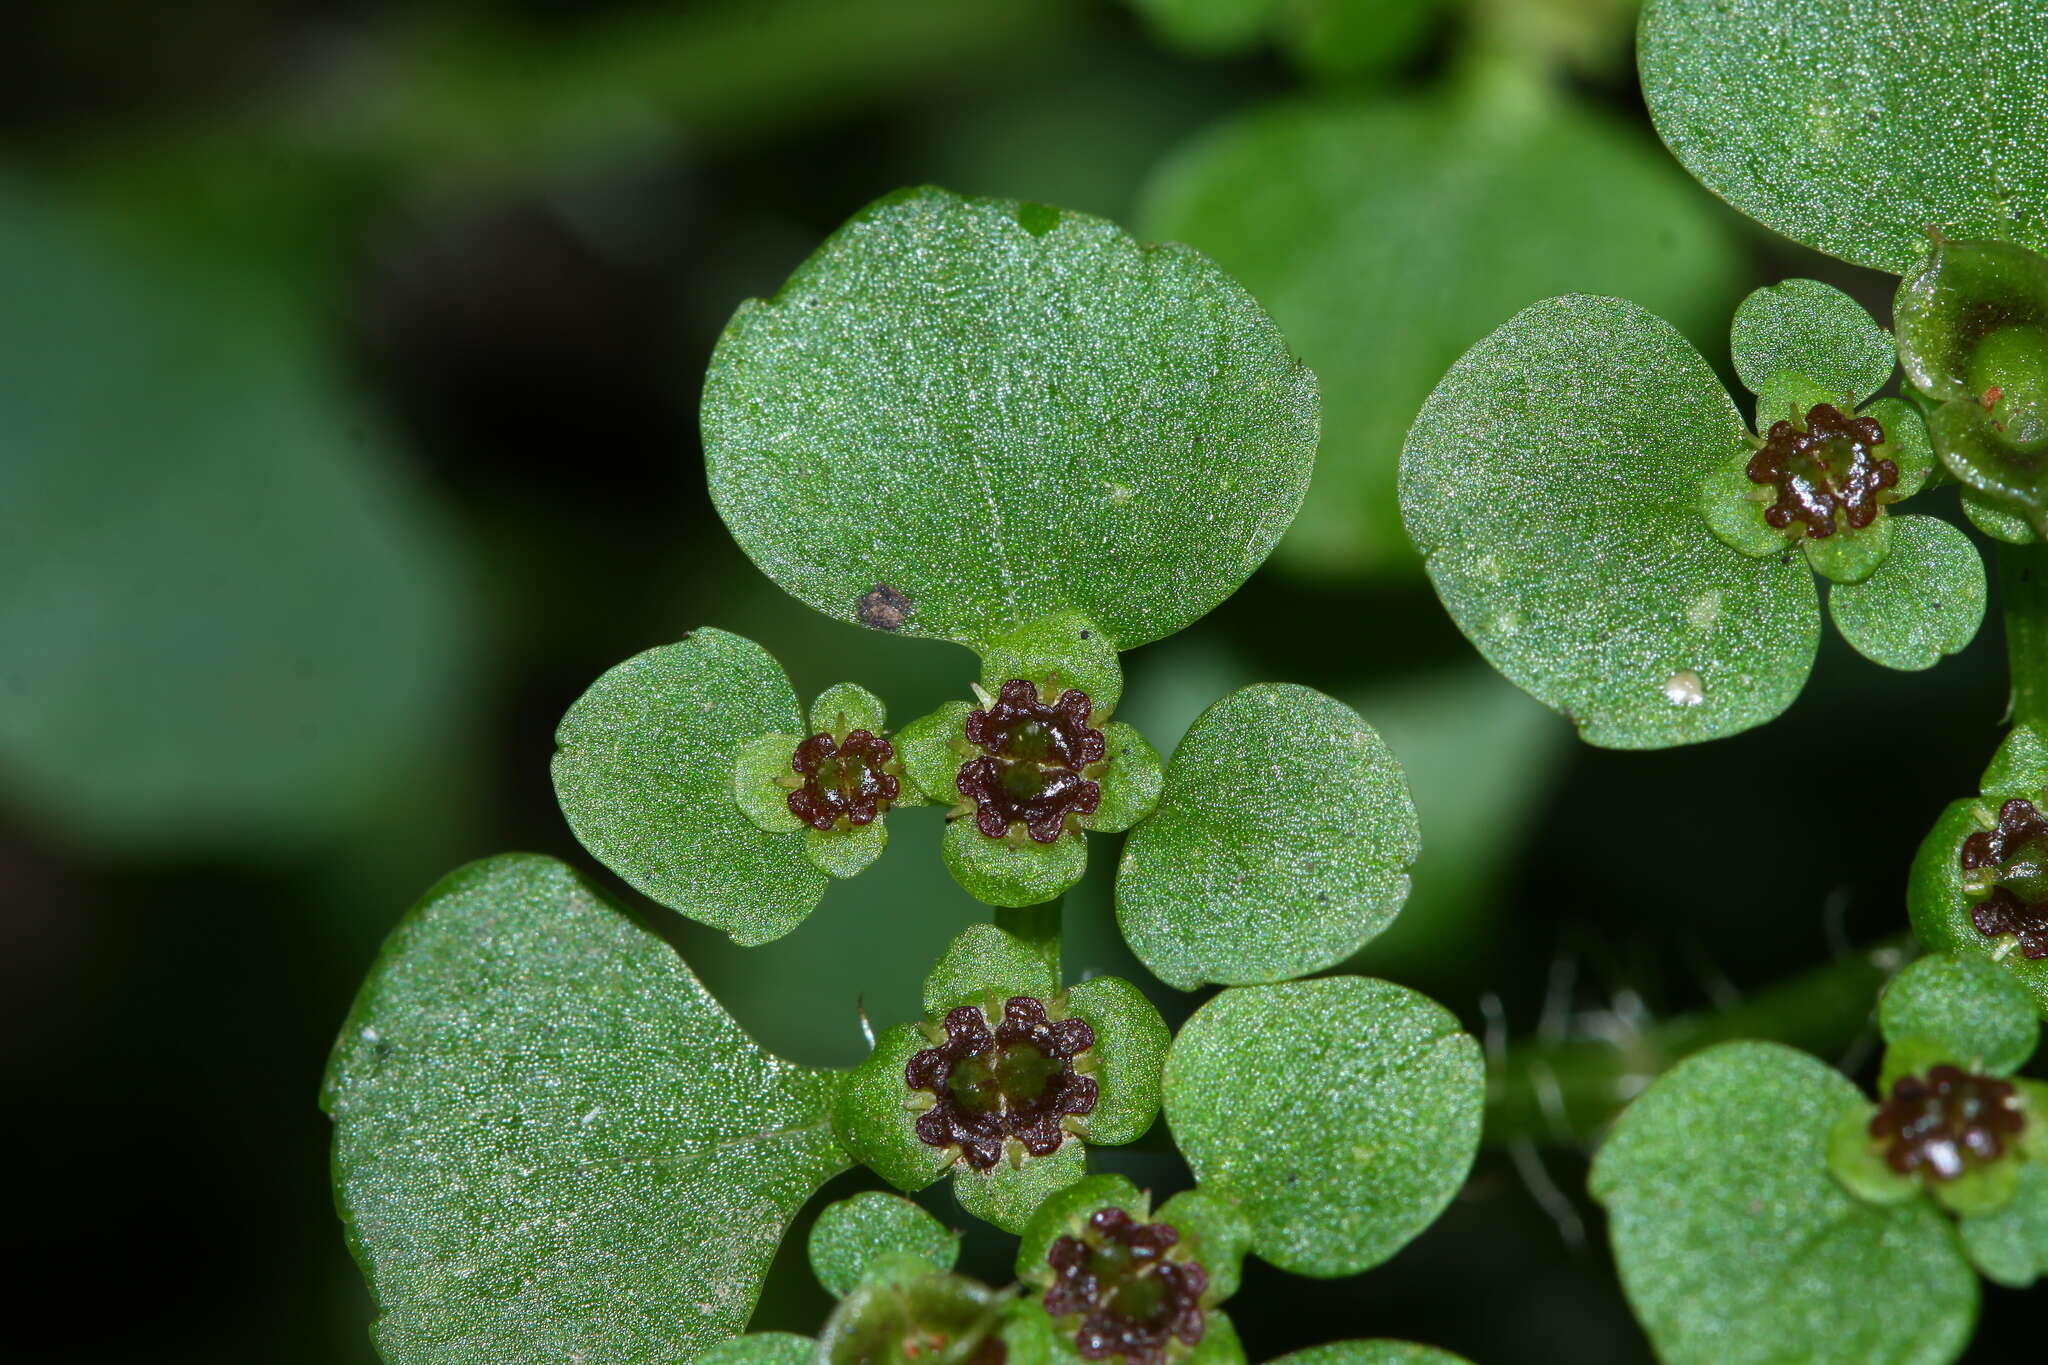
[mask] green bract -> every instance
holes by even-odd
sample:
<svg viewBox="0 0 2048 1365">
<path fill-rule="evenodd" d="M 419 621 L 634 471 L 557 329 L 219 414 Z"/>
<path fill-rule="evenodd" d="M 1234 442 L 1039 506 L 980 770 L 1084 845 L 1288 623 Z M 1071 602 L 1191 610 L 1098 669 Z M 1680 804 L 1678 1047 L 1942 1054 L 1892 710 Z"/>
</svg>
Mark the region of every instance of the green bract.
<svg viewBox="0 0 2048 1365">
<path fill-rule="evenodd" d="M 1420 848 L 1416 817 L 1399 764 L 1376 733 L 1350 708 L 1309 688 L 1261 684 L 1235 692 L 1210 707 L 1185 736 L 1173 756 L 1158 809 L 1129 837 L 1117 883 L 1117 918 L 1134 952 L 1162 980 L 1185 991 L 1206 982 L 1249 984 L 1295 977 L 1340 963 L 1392 921 L 1408 891 L 1407 869 Z"/>
<path fill-rule="evenodd" d="M 786 1332 L 765 1332 L 743 1335 L 718 1343 L 697 1356 L 694 1365 L 815 1365 L 818 1345 L 813 1339 Z"/>
<path fill-rule="evenodd" d="M 1847 260 L 1902 274 L 1921 256 L 1929 224 L 1951 237 L 1995 237 L 2048 246 L 2048 164 L 2035 151 L 2048 137 L 2048 10 L 1999 0 L 1815 0 L 1648 0 L 1641 23 L 1640 66 L 1644 93 L 1656 127 L 1687 170 L 1731 204 L 1781 233 Z"/>
<path fill-rule="evenodd" d="M 1925 1199 L 1880 1206 L 1854 1198 L 1830 1172 L 1826 1148 L 1835 1122 L 1867 1104 L 1852 1084 L 1812 1057 L 1772 1043 L 1735 1042 L 1713 1047 L 1676 1065 L 1629 1106 L 1595 1160 L 1589 1187 L 1607 1208 L 1615 1259 L 1633 1308 L 1666 1365 L 1740 1365 L 1798 1361 L 1813 1365 L 1948 1362 L 1967 1342 L 1976 1307 L 1976 1280 L 1942 1214 Z"/>
<path fill-rule="evenodd" d="M 1968 646 L 1982 624 L 1988 590 L 1982 557 L 1968 538 L 1951 524 L 1930 516 L 1897 516 L 1890 553 L 1867 579 L 1854 583 L 1837 583 L 1829 589 L 1829 613 L 1842 637 L 1863 656 L 1880 665 L 1901 670 L 1925 669 Z"/>
<path fill-rule="evenodd" d="M 1466 347 L 1530 300 L 1575 289 L 1632 298 L 1702 336 L 1734 297 L 1736 260 L 1707 202 L 1646 138 L 1613 120 L 1537 92 L 1484 88 L 1431 99 L 1285 101 L 1233 118 L 1199 135 L 1167 161 L 1149 185 L 1141 220 L 1149 233 L 1199 246 L 1252 289 L 1321 378 L 1326 417 L 1313 491 L 1279 551 L 1279 561 L 1301 574 L 1410 573 L 1414 565 L 1394 496 L 1403 429 L 1439 377 Z"/>
<path fill-rule="evenodd" d="M 1994 962 L 2028 991 L 2041 1015 L 2048 1018 L 2048 890 L 2040 883 L 2039 862 L 2048 852 L 2048 839 L 2035 836 L 2030 819 L 2048 812 L 2048 746 L 2027 726 L 2013 728 L 1982 777 L 1982 797 L 1956 801 L 1946 808 L 1915 855 L 1906 900 L 1917 937 L 1931 949 Z"/>
<path fill-rule="evenodd" d="M 808 1260 L 819 1283 L 837 1296 L 847 1295 L 885 1256 L 912 1256 L 939 1272 L 952 1269 L 958 1255 L 960 1239 L 923 1208 L 900 1197 L 877 1192 L 866 1192 L 832 1204 L 821 1212 L 811 1231 L 808 1244 Z"/>
<path fill-rule="evenodd" d="M 2040 1022 L 2025 991 L 2006 973 L 1982 958 L 1938 953 L 1907 965 L 1887 986 L 1880 1000 L 1879 1021 L 1886 1042 L 1895 1046 L 1911 1041 L 1930 1045 L 1941 1057 L 1973 1071 L 2005 1076 L 2018 1069 L 2033 1053 L 2039 1041 Z"/>
<path fill-rule="evenodd" d="M 1318 427 L 1315 381 L 1252 298 L 1200 254 L 1175 246 L 1146 247 L 1102 219 L 1034 205 L 920 189 L 886 196 L 851 219 L 771 299 L 742 307 L 719 342 L 705 385 L 702 420 L 713 497 L 735 537 L 768 576 L 821 612 L 859 625 L 986 646 L 1039 617 L 1077 610 L 1127 649 L 1181 629 L 1226 597 L 1270 551 L 1304 495 Z"/>
<path fill-rule="evenodd" d="M 759 645 L 723 631 L 703 628 L 678 643 L 646 651 L 606 672 L 567 712 L 558 731 L 553 771 L 557 797 L 580 842 L 605 864 L 643 893 L 750 946 L 785 935 L 817 906 L 827 875 L 807 858 L 793 820 L 780 831 L 765 830 L 735 798 L 736 772 L 743 751 L 754 765 L 765 752 L 748 745 L 794 743 L 803 723 L 792 687 L 780 667 Z"/>
<path fill-rule="evenodd" d="M 1156 1009 L 1136 988 L 1117 978 L 1097 977 L 1061 992 L 1056 963 L 1043 946 L 983 923 L 958 936 L 923 984 L 927 1021 L 884 1032 L 870 1057 L 847 1074 L 834 1103 L 833 1124 L 850 1154 L 901 1189 L 915 1192 L 951 1169 L 954 1194 L 966 1210 L 1009 1231 L 1019 1230 L 1046 1196 L 1086 1174 L 1084 1142 L 1118 1145 L 1141 1137 L 1157 1116 L 1169 1032 Z"/>
<path fill-rule="evenodd" d="M 1818 638 L 1818 601 L 1804 563 L 1741 555 L 1720 544 L 1696 509 L 1701 480 L 1746 447 L 1748 432 L 1710 367 L 1670 325 L 1626 301 L 1572 295 L 1530 306 L 1465 354 L 1429 397 L 1410 432 L 1402 460 L 1402 514 L 1448 612 L 1496 669 L 1574 722 L 1587 742 L 1611 747 L 1653 748 L 1717 738 L 1769 721 L 1791 703 L 1810 669 Z"/>
<path fill-rule="evenodd" d="M 1358 1340 L 1336 1342 L 1293 1352 L 1275 1359 L 1270 1365 L 1468 1365 L 1464 1358 L 1438 1349 L 1412 1343 L 1387 1340 Z"/>
<path fill-rule="evenodd" d="M 2037 1159 L 2027 1163 L 2020 1172 L 2017 1188 L 2009 1201 L 1992 1213 L 1964 1218 L 1959 1225 L 1963 1247 L 1980 1272 L 1993 1281 L 2010 1288 L 2023 1289 L 2048 1272 L 2048 1160 Z"/>
<path fill-rule="evenodd" d="M 1455 1018 L 1428 998 L 1391 983 L 1356 976 L 1227 989 L 1197 1011 L 1175 1039 L 1165 1067 L 1167 1119 L 1202 1189 L 1238 1201 L 1251 1223 L 1251 1250 L 1282 1269 L 1323 1277 L 1358 1273 L 1386 1259 L 1433 1221 L 1461 1185 L 1476 1153 L 1485 1090 L 1478 1043 L 1459 1030 Z"/>
<path fill-rule="evenodd" d="M 335 1119 L 334 1177 L 352 1245 L 380 1307 L 376 1343 L 391 1365 L 520 1365 L 576 1358 L 654 1365 L 686 1359 L 743 1329 L 784 1227 L 815 1190 L 848 1163 L 827 1122 L 834 1078 L 763 1054 L 716 1003 L 666 944 L 611 905 L 565 866 L 539 856 L 509 855 L 469 865 L 437 885 L 392 935 L 346 1022 L 331 1061 L 322 1103 Z"/>
<path fill-rule="evenodd" d="M 1910 383 L 1933 404 L 1929 425 L 1942 462 L 1976 497 L 1967 505 L 1980 526 L 2001 539 L 2023 543 L 2034 538 L 2048 515 L 2048 258 L 2005 242 L 1958 242 L 1941 239 L 1918 273 L 1902 280 L 1895 305 L 1900 354 Z"/>
</svg>

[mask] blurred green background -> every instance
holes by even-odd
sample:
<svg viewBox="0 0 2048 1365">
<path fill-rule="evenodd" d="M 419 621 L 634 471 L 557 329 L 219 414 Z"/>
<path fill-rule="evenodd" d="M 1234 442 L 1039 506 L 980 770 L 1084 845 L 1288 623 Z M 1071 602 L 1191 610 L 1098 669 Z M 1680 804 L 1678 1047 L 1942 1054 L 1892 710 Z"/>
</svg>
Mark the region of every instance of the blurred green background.
<svg viewBox="0 0 2048 1365">
<path fill-rule="evenodd" d="M 1211 251 L 1263 300 L 1323 380 L 1326 436 L 1308 509 L 1271 566 L 1194 630 L 1131 655 L 1125 715 L 1165 748 L 1210 700 L 1245 681 L 1299 680 L 1358 704 L 1410 767 L 1426 843 L 1409 911 L 1356 965 L 1415 986 L 1512 1039 L 1613 1035 L 1720 1002 L 1902 927 L 1905 863 L 1940 803 L 1973 787 L 2005 704 L 1997 638 L 1925 675 L 1883 673 L 1830 641 L 1798 707 L 1767 729 L 1690 752 L 1600 753 L 1483 667 L 1442 615 L 1398 529 L 1391 488 L 1401 432 L 1442 368 L 1525 302 L 1573 289 L 1637 297 L 1724 361 L 1727 314 L 1748 287 L 1794 274 L 1830 279 L 1886 315 L 1889 280 L 1827 262 L 1747 225 L 1676 171 L 1637 104 L 1626 0 L 735 0 L 715 4 L 75 0 L 10 7 L 0 21 L 0 1039 L 16 1170 L 5 1236 L 20 1305 L 0 1328 L 6 1360 L 369 1362 L 368 1307 L 332 1213 L 316 1090 L 328 1043 L 382 935 L 441 871 L 494 850 L 541 849 L 593 870 L 555 811 L 546 771 L 555 719 L 606 666 L 703 623 L 747 633 L 783 658 L 803 695 L 851 676 L 909 717 L 963 691 L 972 661 L 954 647 L 877 636 L 817 618 L 752 571 L 708 508 L 693 414 L 704 359 L 735 304 L 772 288 L 845 215 L 885 190 L 919 181 L 1082 208 Z M 1255 1360 L 1337 1336 L 1413 1336 L 1492 1362 L 1646 1360 L 1582 1195 L 1584 1152 L 1568 1139 L 1540 1152 L 1489 1150 L 1451 1212 L 1390 1265 L 1354 1281 L 1304 1282 L 1255 1268 L 1233 1309 Z M 766 1045 L 807 1063 L 860 1056 L 859 1010 L 884 1025 L 910 1016 L 924 967 L 957 928 L 985 915 L 940 869 L 936 811 L 905 813 L 892 854 L 781 943 L 749 952 L 653 911 L 704 978 Z M 1116 939 L 1102 860 L 1068 907 L 1073 968 L 1143 976 Z M 812 1331 L 826 1301 L 785 1254 L 757 1322 Z M 2010 1358 L 2036 1300 L 1990 1288 L 1976 1359 Z M 1186 1175 L 1163 1151 L 1108 1156 L 1164 1195 Z M 973 1266 L 1001 1275 L 995 1239 L 970 1247 Z"/>
</svg>

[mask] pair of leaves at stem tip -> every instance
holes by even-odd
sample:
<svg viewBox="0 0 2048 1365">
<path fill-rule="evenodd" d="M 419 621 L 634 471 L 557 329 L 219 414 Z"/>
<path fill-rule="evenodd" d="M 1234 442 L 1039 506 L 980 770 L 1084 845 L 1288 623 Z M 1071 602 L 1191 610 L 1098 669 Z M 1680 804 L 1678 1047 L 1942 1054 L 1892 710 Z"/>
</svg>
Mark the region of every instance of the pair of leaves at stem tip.
<svg viewBox="0 0 2048 1365">
<path fill-rule="evenodd" d="M 1669 325 L 1627 301 L 1571 295 L 1530 306 L 1473 348 L 1449 371 L 1414 422 L 1402 459 L 1402 514 L 1448 612 L 1488 659 L 1508 677 L 1573 720 L 1589 743 L 1643 749 L 1713 739 L 1764 723 L 1785 710 L 1804 683 L 1818 643 L 1818 601 L 1809 564 L 1835 577 L 1829 608 L 1849 643 L 1883 665 L 1919 669 L 1964 646 L 1981 623 L 1986 593 L 1981 559 L 1960 532 L 1931 517 L 1892 518 L 1883 500 L 1922 481 L 1930 464 L 1917 415 L 1897 400 L 1881 400 L 1860 416 L 1854 405 L 1891 373 L 1885 336 L 1855 304 L 1826 286 L 1805 280 L 1757 292 L 1738 312 L 1733 345 L 1745 380 L 1759 390 L 1761 438 L 1753 437 L 1706 361 Z"/>
</svg>

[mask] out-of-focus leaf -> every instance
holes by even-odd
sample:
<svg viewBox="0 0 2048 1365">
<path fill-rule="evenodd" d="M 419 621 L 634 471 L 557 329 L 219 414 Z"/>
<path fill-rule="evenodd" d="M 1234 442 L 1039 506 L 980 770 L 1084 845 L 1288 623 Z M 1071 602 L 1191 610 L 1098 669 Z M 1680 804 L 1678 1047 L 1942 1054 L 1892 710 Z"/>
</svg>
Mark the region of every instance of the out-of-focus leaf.
<svg viewBox="0 0 2048 1365">
<path fill-rule="evenodd" d="M 1461 1186 L 1476 1152 L 1485 1093 L 1479 1046 L 1436 1002 L 1406 988 L 1369 978 L 1335 977 L 1225 990 L 1196 1012 L 1173 1041 L 1166 1066 L 1166 1110 L 1169 1124 L 1202 1189 L 1238 1199 L 1253 1225 L 1252 1251 L 1283 1269 L 1316 1276 L 1349 1275 L 1382 1262 L 1429 1225 Z"/>
<path fill-rule="evenodd" d="M 1776 1044 L 1734 1041 L 1694 1055 L 1665 1074 L 1626 1110 L 1594 1163 L 1589 1189 L 1607 1207 L 1616 1262 L 1633 1309 L 1667 1365 L 1746 1365 L 1798 1361 L 1821 1365 L 1935 1365 L 1954 1359 L 1968 1341 L 1977 1303 L 1976 1280 L 1945 1217 L 1924 1198 L 1881 1207 L 1855 1198 L 1831 1174 L 1825 1149 L 1838 1118 L 1867 1103 L 1853 1084 L 1812 1056 Z"/>
<path fill-rule="evenodd" d="M 1159 978 L 1184 991 L 1206 982 L 1237 984 L 1280 980 L 1329 967 L 1353 953 L 1398 914 L 1408 888 L 1407 868 L 1419 850 L 1416 816 L 1398 761 L 1373 729 L 1347 706 L 1308 688 L 1267 684 L 1242 689 L 1216 703 L 1194 724 L 1175 751 L 1159 806 L 1129 837 L 1117 881 L 1117 918 L 1133 950 Z"/>
<path fill-rule="evenodd" d="M 1464 1358 L 1442 1350 L 1409 1342 L 1386 1340 L 1355 1340 L 1330 1343 L 1293 1352 L 1275 1359 L 1270 1365 L 1468 1365 Z"/>
<path fill-rule="evenodd" d="M 826 875 L 806 858 L 800 837 L 761 829 L 733 796 L 735 764 L 743 750 L 762 733 L 799 731 L 804 723 L 791 685 L 775 660 L 751 640 L 707 627 L 676 643 L 645 651 L 605 672 L 574 705 L 560 723 L 553 769 L 555 789 L 565 815 L 584 846 L 637 888 L 670 908 L 714 927 L 751 946 L 787 934 L 817 906 L 826 886 Z"/>
<path fill-rule="evenodd" d="M 1893 516 L 1893 549 L 1875 571 L 1860 583 L 1837 583 L 1829 590 L 1829 614 L 1847 642 L 1867 658 L 1890 669 L 1917 670 L 1931 667 L 1945 656 L 1961 652 L 1974 639 L 1984 617 L 1988 588 L 1982 557 L 1968 537 L 1947 522 L 1932 516 Z"/>
<path fill-rule="evenodd" d="M 1161 40 L 1189 52 L 1204 55 L 1227 55 L 1251 49 L 1263 35 L 1271 37 L 1307 70 L 1327 77 L 1354 77 L 1383 70 L 1407 58 L 1430 36 L 1432 23 L 1443 7 L 1440 0 L 1131 0 Z"/>
<path fill-rule="evenodd" d="M 1396 470 L 1404 431 L 1431 388 L 1463 350 L 1531 300 L 1574 289 L 1631 298 L 1702 339 L 1719 330 L 1735 292 L 1737 263 L 1707 200 L 1644 139 L 1610 119 L 1563 104 L 1526 108 L 1444 100 L 1288 102 L 1259 110 L 1198 136 L 1154 175 L 1140 220 L 1151 236 L 1188 242 L 1212 255 L 1255 293 L 1321 378 L 1326 417 L 1314 484 L 1279 559 L 1296 572 L 1325 575 L 1410 571 L 1415 562 L 1395 505 Z"/>
<path fill-rule="evenodd" d="M 1688 171 L 1735 207 L 1787 236 L 1846 260 L 1902 274 L 1924 253 L 1929 225 L 1954 238 L 1999 237 L 2042 248 L 2048 241 L 2048 163 L 2036 151 L 2048 138 L 2048 8 L 1991 0 L 1647 0 L 1638 57 L 1644 93 L 1659 132 Z"/>
<path fill-rule="evenodd" d="M 252 851 L 303 845 L 361 817 L 416 755 L 458 724 L 467 629 L 455 565 L 421 492 L 393 461 L 376 421 L 346 386 L 322 326 L 317 263 L 255 243 L 244 253 L 195 247 L 183 226 L 127 202 L 123 213 L 89 213 L 22 180 L 0 179 L 0 271 L 9 280 L 0 333 L 0 783 L 33 817 L 79 844 L 144 853 L 191 846 Z"/>
<path fill-rule="evenodd" d="M 1818 604 L 1811 574 L 1803 560 L 1747 557 L 1717 540 L 1695 504 L 1703 478 L 1745 446 L 1749 432 L 1708 364 L 1669 324 L 1623 300 L 1570 296 L 1531 305 L 1466 353 L 1432 393 L 1411 430 L 1402 465 L 1402 513 L 1445 607 L 1490 663 L 1534 696 L 1573 719 L 1586 742 L 1617 748 L 1656 748 L 1722 737 L 1767 722 L 1791 704 L 1810 670 L 1818 639 Z"/>
<path fill-rule="evenodd" d="M 336 1121 L 334 1172 L 342 1215 L 381 1312 L 375 1338 L 392 1365 L 517 1365 L 587 1357 L 629 1365 L 686 1359 L 743 1329 L 784 1227 L 813 1192 L 848 1163 L 826 1118 L 833 1077 L 780 1061 L 755 1047 L 666 944 L 606 901 L 565 865 L 534 855 L 509 855 L 469 865 L 435 887 L 394 933 L 357 1000 L 332 1056 L 322 1103 Z"/>
<path fill-rule="evenodd" d="M 706 383 L 702 416 L 713 497 L 738 541 L 771 578 L 825 614 L 881 630 L 986 645 L 1026 622 L 1077 610 L 1127 649 L 1181 629 L 1230 594 L 1265 556 L 1299 506 L 1315 447 L 1315 382 L 1253 299 L 1203 256 L 1179 247 L 1146 247 L 1104 220 L 1011 200 L 970 200 L 926 188 L 887 196 L 850 219 L 771 299 L 744 305 L 720 340 Z"/>
</svg>

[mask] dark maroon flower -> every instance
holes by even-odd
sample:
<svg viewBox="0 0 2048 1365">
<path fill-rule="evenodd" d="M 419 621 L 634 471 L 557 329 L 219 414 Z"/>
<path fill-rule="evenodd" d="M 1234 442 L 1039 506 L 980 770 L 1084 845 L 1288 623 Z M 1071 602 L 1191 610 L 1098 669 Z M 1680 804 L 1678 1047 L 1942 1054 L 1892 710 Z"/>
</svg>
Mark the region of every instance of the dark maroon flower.
<svg viewBox="0 0 2048 1365">
<path fill-rule="evenodd" d="M 1998 1158 L 2026 1124 L 2015 1087 L 2009 1081 L 1967 1073 L 1944 1063 L 1931 1068 L 1925 1077 L 1907 1075 L 1894 1082 L 1890 1095 L 1868 1125 L 1871 1136 L 1884 1140 L 1887 1165 L 1902 1175 L 1924 1170 L 1936 1180 L 1954 1180 L 1973 1162 L 1980 1164 Z"/>
<path fill-rule="evenodd" d="M 915 1121 L 918 1138 L 932 1147 L 959 1146 L 961 1158 L 976 1169 L 989 1170 L 1001 1159 L 1008 1139 L 1016 1139 L 1032 1156 L 1050 1155 L 1064 1141 L 1064 1118 L 1092 1113 L 1099 1093 L 1095 1079 L 1075 1073 L 1074 1059 L 1095 1045 L 1092 1027 L 1078 1017 L 1051 1021 L 1041 1000 L 1017 995 L 1006 1002 L 1002 1020 L 992 1030 L 982 1009 L 971 1005 L 955 1008 L 945 1016 L 945 1042 L 915 1054 L 906 1065 L 907 1086 L 932 1093 L 936 1103 Z"/>
<path fill-rule="evenodd" d="M 2014 935 L 2024 956 L 2030 959 L 2048 958 L 2048 821 L 2031 801 L 2013 798 L 2002 804 L 1995 829 L 1973 833 L 1962 844 L 1959 863 L 1977 890 L 1989 889 L 1987 897 L 1972 907 L 1970 920 L 1987 939 Z"/>
<path fill-rule="evenodd" d="M 1178 1230 L 1168 1223 L 1140 1223 L 1122 1208 L 1108 1207 L 1091 1214 L 1082 1236 L 1060 1236 L 1052 1245 L 1046 1258 L 1056 1277 L 1043 1296 L 1043 1305 L 1064 1330 L 1073 1330 L 1079 1355 L 1091 1361 L 1121 1356 L 1128 1365 L 1162 1365 L 1174 1340 L 1190 1348 L 1201 1341 L 1206 1325 L 1201 1299 L 1208 1287 L 1208 1275 L 1201 1264 L 1174 1254 L 1180 1240 Z"/>
<path fill-rule="evenodd" d="M 1013 824 L 1022 823 L 1029 837 L 1037 843 L 1054 843 L 1070 818 L 1094 813 L 1100 801 L 1100 785 L 1086 776 L 1086 769 L 1105 760 L 1106 744 L 1102 731 L 1088 727 L 1092 704 L 1086 693 L 1069 688 L 1050 703 L 1043 701 L 1036 686 L 1025 679 L 1005 681 L 996 700 L 987 709 L 970 712 L 965 724 L 965 739 L 983 752 L 962 765 L 955 780 L 958 791 L 976 805 L 976 826 L 990 838 L 1004 838 Z"/>
<path fill-rule="evenodd" d="M 892 744 L 864 729 L 855 729 L 837 742 L 829 732 L 813 735 L 797 745 L 790 765 L 803 778 L 802 786 L 788 795 L 789 810 L 810 827 L 823 831 L 830 830 L 842 818 L 854 826 L 870 824 L 899 796 L 900 779 L 887 770 L 895 756 Z"/>
<path fill-rule="evenodd" d="M 1809 410 L 1803 427 L 1787 419 L 1774 423 L 1766 434 L 1766 444 L 1750 460 L 1745 471 L 1750 481 L 1775 488 L 1776 500 L 1763 514 L 1772 528 L 1785 531 L 1799 521 L 1807 538 L 1823 539 L 1836 533 L 1838 513 L 1849 528 L 1864 529 L 1876 519 L 1884 492 L 1898 485 L 1899 471 L 1895 461 L 1876 458 L 1873 451 L 1885 441 L 1882 427 L 1873 417 L 1849 417 L 1830 404 L 1818 404 Z"/>
</svg>

